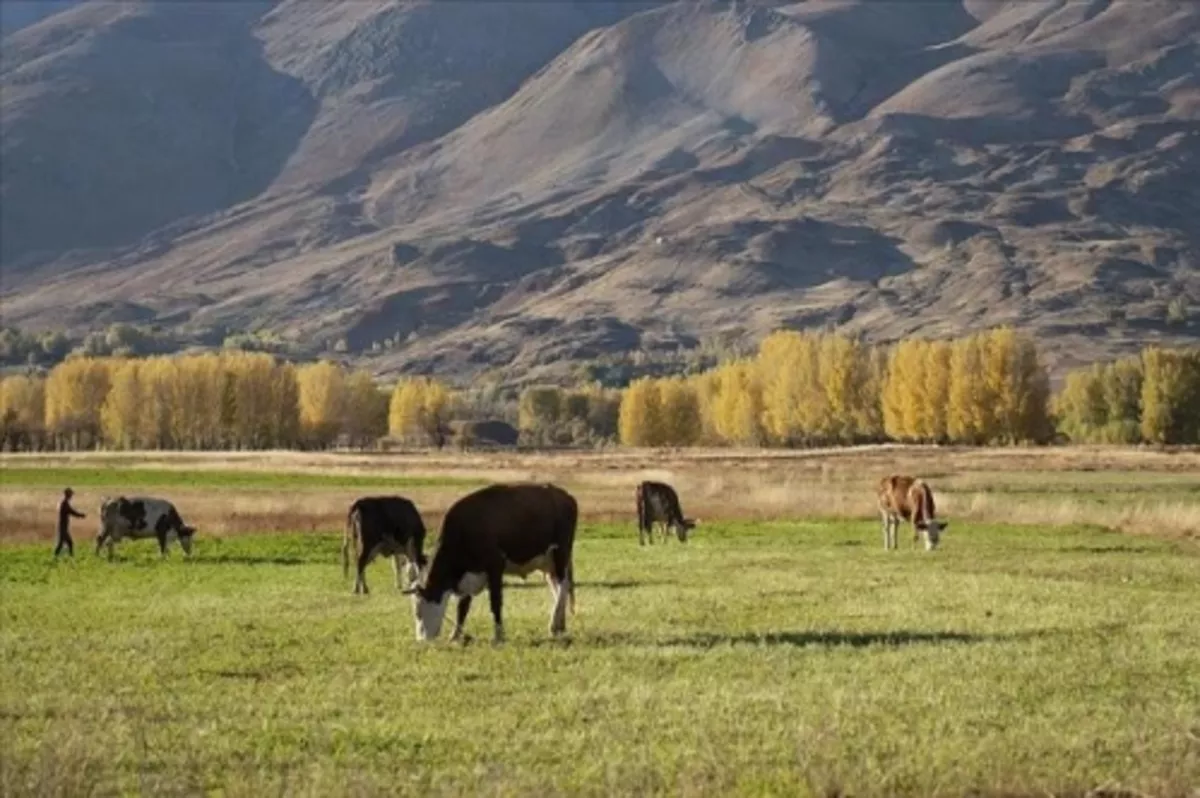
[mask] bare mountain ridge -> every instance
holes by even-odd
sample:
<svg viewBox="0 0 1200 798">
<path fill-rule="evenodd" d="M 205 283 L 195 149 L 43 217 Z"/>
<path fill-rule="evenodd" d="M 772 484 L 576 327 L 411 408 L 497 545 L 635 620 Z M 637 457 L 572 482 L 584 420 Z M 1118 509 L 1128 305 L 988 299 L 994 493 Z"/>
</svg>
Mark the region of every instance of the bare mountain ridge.
<svg viewBox="0 0 1200 798">
<path fill-rule="evenodd" d="M 816 1 L 804 3 L 555 4 L 367 3 L 190 6 L 139 4 L 73 8 L 6 36 L 3 57 L 4 320 L 33 326 L 127 318 L 191 326 L 267 327 L 311 340 L 345 337 L 354 351 L 397 335 L 403 345 L 369 357 L 380 372 L 411 368 L 463 375 L 500 364 L 521 378 L 557 370 L 564 361 L 622 349 L 688 347 L 717 332 L 756 335 L 781 325 L 835 325 L 885 340 L 909 333 L 952 334 L 1003 322 L 1042 332 L 1056 366 L 1116 353 L 1150 340 L 1195 340 L 1196 323 L 1167 323 L 1167 304 L 1178 295 L 1200 304 L 1200 168 L 1200 7 L 1188 2 L 1015 2 L 960 0 L 921 4 Z"/>
</svg>

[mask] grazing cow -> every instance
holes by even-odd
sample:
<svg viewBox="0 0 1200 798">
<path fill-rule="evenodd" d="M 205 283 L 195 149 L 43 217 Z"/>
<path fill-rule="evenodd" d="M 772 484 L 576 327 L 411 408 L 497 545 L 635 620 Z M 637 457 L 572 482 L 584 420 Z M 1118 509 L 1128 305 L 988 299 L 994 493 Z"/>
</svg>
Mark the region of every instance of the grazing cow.
<svg viewBox="0 0 1200 798">
<path fill-rule="evenodd" d="M 353 547 L 357 563 L 357 573 L 353 593 L 369 594 L 365 578 L 365 569 L 376 556 L 392 557 L 397 589 L 403 587 L 401 578 L 402 568 L 406 560 L 410 584 L 417 581 L 420 571 L 426 564 L 423 547 L 426 530 L 420 514 L 411 500 L 396 496 L 360 497 L 351 506 L 348 512 L 342 551 L 343 575 L 349 577 L 350 552 Z"/>
<path fill-rule="evenodd" d="M 664 543 L 669 537 L 670 532 L 674 530 L 680 542 L 686 542 L 689 530 L 696 526 L 696 521 L 684 518 L 676 491 L 668 484 L 652 481 L 644 481 L 636 487 L 636 502 L 639 530 L 639 544 L 644 545 L 647 539 L 653 544 L 654 524 L 662 523 Z"/>
<path fill-rule="evenodd" d="M 421 583 L 406 590 L 413 595 L 417 640 L 434 640 L 439 634 L 450 592 L 458 596 L 456 621 L 450 640 L 460 640 L 473 597 L 487 587 L 494 623 L 494 643 L 503 642 L 502 595 L 504 574 L 516 575 L 524 578 L 535 569 L 544 572 L 554 600 L 549 632 L 555 637 L 566 631 L 566 604 L 574 615 L 573 549 L 578 515 L 577 501 L 562 488 L 547 484 L 499 484 L 483 488 L 458 500 L 444 516 L 439 544 Z"/>
<path fill-rule="evenodd" d="M 931 488 L 921 480 L 906 476 L 891 476 L 881 479 L 878 488 L 878 504 L 883 524 L 885 549 L 897 548 L 897 535 L 902 519 L 910 521 L 913 527 L 913 541 L 915 545 L 921 534 L 924 534 L 926 550 L 933 550 L 938 546 L 941 532 L 950 524 L 936 518 L 934 501 Z"/>
<path fill-rule="evenodd" d="M 112 560 L 115 543 L 125 538 L 133 539 L 158 538 L 161 556 L 165 557 L 169 540 L 175 537 L 186 555 L 190 556 L 195 528 L 184 524 L 178 512 L 171 502 L 158 498 L 121 496 L 114 499 L 102 498 L 99 514 L 99 532 L 96 543 L 96 554 L 107 544 L 107 557 Z"/>
</svg>

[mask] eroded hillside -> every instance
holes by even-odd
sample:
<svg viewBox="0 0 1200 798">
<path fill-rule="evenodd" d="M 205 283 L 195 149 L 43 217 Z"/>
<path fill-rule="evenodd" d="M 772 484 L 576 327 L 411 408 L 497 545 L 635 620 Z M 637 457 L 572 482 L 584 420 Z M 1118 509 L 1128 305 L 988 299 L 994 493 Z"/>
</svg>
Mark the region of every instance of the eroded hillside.
<svg viewBox="0 0 1200 798">
<path fill-rule="evenodd" d="M 83 4 L 28 25 L 3 39 L 3 280 L 5 321 L 32 327 L 155 320 L 185 329 L 265 327 L 309 341 L 344 339 L 382 372 L 411 368 L 463 375 L 498 364 L 527 377 L 614 350 L 688 347 L 719 333 L 752 337 L 777 326 L 834 325 L 882 339 L 1015 323 L 1041 332 L 1055 364 L 1064 365 L 1155 340 L 1194 339 L 1200 327 L 1166 312 L 1179 295 L 1200 306 L 1200 6 L 1191 2 L 1014 2 L 959 0 L 919 6 L 891 2 L 721 3 L 314 3 L 289 0 L 276 4 Z M 385 338 L 399 345 L 371 353 Z"/>
</svg>

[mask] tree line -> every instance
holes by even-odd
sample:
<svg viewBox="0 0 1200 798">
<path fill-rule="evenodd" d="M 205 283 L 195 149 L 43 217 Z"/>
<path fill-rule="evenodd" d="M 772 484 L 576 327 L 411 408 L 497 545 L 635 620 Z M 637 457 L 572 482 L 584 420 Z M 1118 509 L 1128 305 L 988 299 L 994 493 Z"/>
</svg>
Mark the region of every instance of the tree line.
<svg viewBox="0 0 1200 798">
<path fill-rule="evenodd" d="M 1200 349 L 1147 348 L 1140 355 L 1073 371 L 1055 397 L 1034 339 L 1008 327 L 948 340 L 907 340 L 881 347 L 838 333 L 783 331 L 768 336 L 753 354 L 734 357 L 691 375 L 638 378 L 621 390 L 594 383 L 575 387 L 529 386 L 518 394 L 495 386 L 456 390 L 431 377 L 404 378 L 390 387 L 380 386 L 366 370 L 349 370 L 329 360 L 297 365 L 268 353 L 236 351 L 151 357 L 71 356 L 44 376 L 17 375 L 0 380 L 0 446 L 6 449 L 228 449 L 368 447 L 386 436 L 421 446 L 471 442 L 465 421 L 493 419 L 517 428 L 525 445 L 537 446 L 621 444 L 648 447 L 705 445 L 814 446 L 889 441 L 1005 445 L 1054 441 L 1181 444 L 1200 443 Z"/>
</svg>

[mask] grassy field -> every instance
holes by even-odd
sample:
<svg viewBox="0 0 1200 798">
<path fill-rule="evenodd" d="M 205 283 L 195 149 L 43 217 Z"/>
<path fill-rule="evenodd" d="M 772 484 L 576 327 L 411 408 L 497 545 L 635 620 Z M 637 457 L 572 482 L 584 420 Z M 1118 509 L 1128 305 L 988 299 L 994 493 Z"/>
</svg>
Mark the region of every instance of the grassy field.
<svg viewBox="0 0 1200 798">
<path fill-rule="evenodd" d="M 1188 543 L 1130 538 L 1083 527 L 1044 532 L 1002 525 L 971 527 L 935 553 L 881 550 L 875 523 L 714 523 L 689 544 L 638 548 L 629 525 L 587 525 L 578 546 L 579 609 L 565 644 L 546 638 L 549 592 L 536 580 L 512 581 L 506 594 L 509 643 L 493 649 L 486 601 L 472 609 L 469 646 L 415 643 L 409 605 L 395 590 L 386 564 L 371 566 L 372 596 L 354 597 L 340 575 L 335 536 L 247 536 L 199 542 L 195 561 L 158 560 L 152 543 L 128 544 L 113 565 L 87 554 L 72 562 L 51 562 L 43 546 L 0 548 L 0 780 L 5 794 L 356 794 L 646 794 L 917 795 L 1082 794 L 1096 787 L 1184 797 L 1200 782 L 1200 558 Z"/>
<path fill-rule="evenodd" d="M 1196 455 L 1113 452 L 928 452 L 902 450 L 791 457 L 693 453 L 542 456 L 167 455 L 0 457 L 0 793 L 6 795 L 459 795 L 572 794 L 938 796 L 1199 796 L 1200 789 L 1200 459 Z M 448 503 L 486 481 L 554 478 L 579 496 L 584 521 L 577 550 L 578 608 L 565 643 L 548 640 L 549 592 L 538 579 L 507 581 L 505 647 L 492 648 L 486 599 L 473 607 L 467 645 L 415 643 L 410 604 L 395 590 L 387 562 L 371 566 L 369 597 L 355 597 L 340 570 L 338 530 L 352 496 L 393 491 L 415 498 L 433 529 Z M 168 495 L 201 530 L 194 560 L 158 559 L 153 541 L 122 543 L 112 564 L 93 555 L 94 501 L 119 491 Z M 952 522 L 939 552 L 912 550 L 904 527 L 901 551 L 885 552 L 870 501 L 872 480 L 892 469 L 926 474 Z M 634 481 L 664 477 L 680 487 L 685 509 L 703 519 L 690 543 L 638 548 L 629 505 Z M 89 519 L 76 527 L 76 560 L 51 561 L 53 507 L 62 484 L 72 484 Z"/>
</svg>

